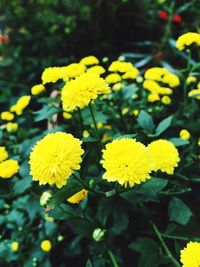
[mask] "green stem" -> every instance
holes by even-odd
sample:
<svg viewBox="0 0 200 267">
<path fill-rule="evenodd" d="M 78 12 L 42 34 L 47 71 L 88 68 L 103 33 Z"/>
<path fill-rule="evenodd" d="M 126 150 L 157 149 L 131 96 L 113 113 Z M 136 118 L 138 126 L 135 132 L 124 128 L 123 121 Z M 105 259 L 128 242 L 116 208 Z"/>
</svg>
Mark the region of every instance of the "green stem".
<svg viewBox="0 0 200 267">
<path fill-rule="evenodd" d="M 119 266 L 116 260 L 114 255 L 110 249 L 108 250 L 108 254 L 111 260 L 113 267 L 119 267 Z"/>
<path fill-rule="evenodd" d="M 78 114 L 80 122 L 81 130 L 82 134 L 84 129 L 83 123 L 83 120 L 80 108 L 78 108 Z"/>
<path fill-rule="evenodd" d="M 92 103 L 89 103 L 89 107 L 92 118 L 94 125 L 96 138 L 98 141 L 100 149 L 102 149 L 103 148 L 101 142 L 99 132 L 97 126 L 97 125 L 94 114 L 93 108 L 91 104 Z"/>
<path fill-rule="evenodd" d="M 161 195 L 178 195 L 190 192 L 191 190 L 191 188 L 187 188 L 189 189 L 185 189 L 178 191 L 170 192 L 168 191 L 164 191 L 158 193 Z"/>
<path fill-rule="evenodd" d="M 193 240 L 199 242 L 200 240 L 200 238 L 185 237 L 179 236 L 175 236 L 167 234 L 161 233 L 160 232 L 161 236 L 162 236 L 166 238 L 173 239 L 181 240 L 185 241 L 189 241 Z"/>
<path fill-rule="evenodd" d="M 174 265 L 174 266 L 179 267 L 180 267 L 180 265 L 176 259 L 174 257 L 171 252 L 168 248 L 163 238 L 162 239 L 162 235 L 155 224 L 152 221 L 151 223 L 155 233 L 157 236 L 167 255 L 171 260 Z"/>
</svg>

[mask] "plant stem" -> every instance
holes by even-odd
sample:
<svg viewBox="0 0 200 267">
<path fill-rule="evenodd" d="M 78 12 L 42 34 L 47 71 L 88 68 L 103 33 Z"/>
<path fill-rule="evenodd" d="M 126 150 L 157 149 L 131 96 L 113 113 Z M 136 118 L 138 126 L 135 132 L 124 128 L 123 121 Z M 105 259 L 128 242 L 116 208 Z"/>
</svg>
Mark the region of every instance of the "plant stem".
<svg viewBox="0 0 200 267">
<path fill-rule="evenodd" d="M 113 267 L 119 267 L 119 266 L 116 260 L 114 255 L 110 249 L 108 250 L 108 254 L 111 260 Z"/>
<path fill-rule="evenodd" d="M 94 114 L 93 108 L 91 104 L 92 103 L 89 103 L 89 107 L 92 118 L 94 125 L 96 138 L 98 141 L 98 143 L 101 150 L 103 148 L 101 143 L 100 138 L 99 132 L 97 126 L 97 125 Z"/>
<path fill-rule="evenodd" d="M 78 108 L 78 114 L 80 122 L 81 129 L 82 133 L 84 129 L 83 124 L 83 118 L 82 117 L 80 108 Z"/>
<path fill-rule="evenodd" d="M 160 232 L 161 236 L 162 236 L 166 238 L 173 239 L 181 240 L 186 241 L 192 241 L 190 240 L 198 241 L 199 243 L 200 239 L 200 238 L 185 237 L 179 236 L 175 236 L 167 234 L 161 233 Z"/>
<path fill-rule="evenodd" d="M 162 235 L 155 224 L 152 221 L 151 223 L 155 233 L 157 236 L 167 255 L 171 260 L 173 262 L 174 266 L 179 267 L 180 267 L 180 265 L 176 259 L 174 257 L 171 252 L 168 248 L 163 238 L 162 239 Z"/>
</svg>

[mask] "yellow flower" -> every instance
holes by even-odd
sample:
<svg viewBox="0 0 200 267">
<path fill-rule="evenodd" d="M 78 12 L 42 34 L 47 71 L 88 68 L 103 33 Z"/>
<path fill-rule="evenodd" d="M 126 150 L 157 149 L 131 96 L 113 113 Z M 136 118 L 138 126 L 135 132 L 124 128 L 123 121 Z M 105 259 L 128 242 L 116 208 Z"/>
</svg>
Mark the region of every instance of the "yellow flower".
<svg viewBox="0 0 200 267">
<path fill-rule="evenodd" d="M 198 45 L 196 46 L 200 46 L 200 35 L 199 33 L 189 32 L 187 33 L 186 33 L 182 35 L 177 39 L 176 44 L 177 49 L 181 51 L 182 50 L 186 49 L 192 45 L 193 44 Z"/>
<path fill-rule="evenodd" d="M 5 111 L 1 113 L 1 118 L 2 120 L 11 121 L 14 119 L 14 116 L 11 112 Z"/>
<path fill-rule="evenodd" d="M 82 58 L 80 61 L 80 63 L 87 66 L 90 65 L 95 65 L 99 64 L 99 60 L 94 56 L 89 56 Z"/>
<path fill-rule="evenodd" d="M 135 110 L 132 112 L 134 116 L 138 116 L 139 112 L 139 110 Z"/>
<path fill-rule="evenodd" d="M 182 129 L 179 134 L 180 138 L 181 138 L 185 140 L 189 140 L 190 138 L 190 134 L 186 129 Z"/>
<path fill-rule="evenodd" d="M 166 140 L 159 139 L 159 140 L 154 141 L 149 144 L 148 147 L 149 152 L 152 159 L 152 170 L 155 171 L 162 170 L 160 171 L 165 172 L 168 174 L 173 174 L 174 172 L 174 168 L 178 166 L 178 163 L 180 160 L 178 151 L 172 143 Z"/>
<path fill-rule="evenodd" d="M 127 62 L 117 61 L 113 61 L 109 67 L 108 71 L 109 70 L 111 72 L 118 72 L 125 73 L 131 71 L 135 71 L 135 67 L 131 64 L 133 63 Z"/>
<path fill-rule="evenodd" d="M 198 242 L 194 242 L 190 241 L 185 248 L 180 251 L 180 260 L 183 265 L 181 266 L 184 267 L 199 267 L 200 265 L 200 243 Z"/>
<path fill-rule="evenodd" d="M 8 132 L 13 132 L 17 131 L 18 127 L 18 125 L 19 124 L 10 122 L 6 124 L 6 128 Z"/>
<path fill-rule="evenodd" d="M 47 205 L 47 203 L 48 203 L 52 196 L 51 192 L 47 191 L 45 192 L 43 192 L 40 198 L 40 205 L 43 206 Z"/>
<path fill-rule="evenodd" d="M 162 103 L 166 105 L 169 105 L 171 102 L 171 98 L 167 96 L 163 96 L 161 100 Z"/>
<path fill-rule="evenodd" d="M 200 138 L 198 141 L 198 145 L 200 146 Z"/>
<path fill-rule="evenodd" d="M 102 137 L 102 142 L 106 142 L 112 140 L 112 137 L 106 133 L 104 133 Z"/>
<path fill-rule="evenodd" d="M 44 84 L 51 83 L 56 83 L 59 79 L 63 79 L 65 77 L 64 75 L 63 68 L 61 67 L 49 67 L 47 68 L 43 71 L 41 79 L 42 79 L 42 83 Z"/>
<path fill-rule="evenodd" d="M 158 94 L 152 94 L 154 93 L 148 95 L 148 102 L 151 102 L 152 103 L 160 100 L 160 98 Z"/>
<path fill-rule="evenodd" d="M 117 83 L 115 83 L 112 87 L 113 90 L 115 91 L 119 90 L 123 88 L 123 83 L 119 82 Z"/>
<path fill-rule="evenodd" d="M 8 158 L 8 154 L 5 147 L 4 146 L 0 146 L 0 163 Z"/>
<path fill-rule="evenodd" d="M 52 246 L 51 242 L 48 240 L 44 240 L 42 241 L 40 246 L 43 251 L 48 252 L 51 250 Z"/>
<path fill-rule="evenodd" d="M 69 81 L 63 88 L 62 90 L 61 97 L 64 111 L 72 111 L 76 109 L 77 108 L 82 108 L 86 106 L 90 103 L 90 101 L 95 99 L 101 94 L 107 94 L 111 91 L 104 79 L 100 78 L 98 75 L 90 73 L 86 73 L 73 80 Z"/>
<path fill-rule="evenodd" d="M 88 191 L 84 189 L 82 189 L 82 190 L 78 192 L 66 200 L 70 203 L 73 204 L 77 204 L 79 203 L 87 197 L 88 193 Z"/>
<path fill-rule="evenodd" d="M 73 135 L 62 132 L 57 132 L 48 134 L 41 140 L 37 142 L 35 146 L 34 146 L 30 155 L 30 172 L 33 177 L 33 181 L 39 181 L 40 185 L 50 184 L 51 185 L 55 184 L 59 188 L 66 184 L 67 180 L 74 170 L 80 170 L 80 164 L 82 160 L 81 156 L 84 152 L 81 146 L 82 142 L 78 139 L 74 138 Z"/>
<path fill-rule="evenodd" d="M 5 161 L 1 163 L 0 164 L 0 177 L 3 178 L 10 178 L 18 172 L 19 168 L 18 162 L 15 160 L 10 159 Z"/>
<path fill-rule="evenodd" d="M 71 119 L 72 117 L 72 115 L 71 114 L 67 112 L 63 112 L 63 118 L 66 119 Z"/>
<path fill-rule="evenodd" d="M 90 136 L 89 132 L 86 130 L 84 130 L 83 133 L 83 137 L 86 138 Z"/>
<path fill-rule="evenodd" d="M 168 84 L 171 88 L 172 86 L 172 88 L 180 85 L 180 80 L 178 76 L 169 72 L 170 73 L 165 74 L 162 79 L 162 82 Z"/>
<path fill-rule="evenodd" d="M 85 66 L 79 63 L 73 63 L 65 67 L 62 67 L 61 69 L 63 72 L 63 79 L 66 80 L 68 78 L 74 78 L 81 75 L 85 72 Z"/>
<path fill-rule="evenodd" d="M 199 100 L 200 100 L 200 88 L 192 90 L 188 93 L 188 95 L 189 97 L 193 97 Z"/>
<path fill-rule="evenodd" d="M 103 178 L 110 182 L 117 181 L 119 184 L 127 186 L 128 184 L 131 188 L 135 184 L 139 184 L 149 178 L 150 178 L 149 174 L 151 170 L 150 157 L 147 148 L 141 143 L 133 139 L 127 138 L 121 138 L 123 139 L 118 139 L 106 145 L 106 148 L 102 151 L 103 155 L 102 166 L 106 171 L 103 176 Z"/>
<path fill-rule="evenodd" d="M 11 112 L 15 112 L 17 115 L 21 115 L 24 109 L 28 106 L 31 99 L 32 98 L 28 95 L 25 95 L 18 99 L 17 103 L 15 105 L 11 106 L 10 110 Z"/>
<path fill-rule="evenodd" d="M 139 74 L 139 70 L 138 69 L 134 67 L 133 70 L 129 71 L 124 74 L 123 74 L 122 78 L 125 79 L 136 79 Z"/>
<path fill-rule="evenodd" d="M 160 87 L 158 83 L 154 81 L 150 80 L 145 80 L 143 83 L 143 87 L 147 90 L 151 92 L 153 94 L 158 94 L 160 89 Z"/>
<path fill-rule="evenodd" d="M 128 113 L 129 109 L 127 106 L 126 109 L 125 107 L 122 111 L 123 116 L 124 115 Z"/>
<path fill-rule="evenodd" d="M 112 73 L 112 74 L 107 75 L 105 79 L 106 82 L 110 84 L 112 84 L 117 83 L 121 81 L 121 76 L 120 75 L 116 73 Z"/>
<path fill-rule="evenodd" d="M 19 247 L 19 243 L 17 242 L 13 242 L 12 241 L 11 246 L 12 251 L 16 252 L 17 250 L 18 252 Z"/>
<path fill-rule="evenodd" d="M 98 75 L 100 75 L 104 73 L 105 73 L 105 69 L 101 66 L 92 66 L 94 67 L 90 67 L 87 71 L 89 73 L 94 73 Z"/>
<path fill-rule="evenodd" d="M 104 126 L 102 122 L 98 122 L 97 125 L 98 130 L 99 129 L 103 128 L 103 126 Z"/>
<path fill-rule="evenodd" d="M 188 76 L 186 80 L 187 85 L 188 84 L 193 83 L 197 81 L 197 78 L 194 76 Z"/>
<path fill-rule="evenodd" d="M 34 85 L 31 89 L 32 96 L 33 95 L 37 95 L 44 91 L 45 89 L 44 85 L 42 84 L 36 84 L 38 85 Z"/>
</svg>

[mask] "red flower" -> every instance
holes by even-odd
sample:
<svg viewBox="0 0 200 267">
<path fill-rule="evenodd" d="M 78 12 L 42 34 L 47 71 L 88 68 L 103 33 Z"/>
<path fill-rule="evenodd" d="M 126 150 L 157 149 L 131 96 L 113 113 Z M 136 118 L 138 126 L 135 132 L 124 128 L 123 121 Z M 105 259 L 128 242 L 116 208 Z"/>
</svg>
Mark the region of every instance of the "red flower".
<svg viewBox="0 0 200 267">
<path fill-rule="evenodd" d="M 179 15 L 175 15 L 172 20 L 177 23 L 181 23 L 182 21 L 182 17 Z"/>
<path fill-rule="evenodd" d="M 158 15 L 159 15 L 159 18 L 163 19 L 167 19 L 168 17 L 168 15 L 166 11 L 160 11 Z"/>
<path fill-rule="evenodd" d="M 9 39 L 8 38 L 7 36 L 0 36 L 0 43 L 7 43 Z"/>
</svg>

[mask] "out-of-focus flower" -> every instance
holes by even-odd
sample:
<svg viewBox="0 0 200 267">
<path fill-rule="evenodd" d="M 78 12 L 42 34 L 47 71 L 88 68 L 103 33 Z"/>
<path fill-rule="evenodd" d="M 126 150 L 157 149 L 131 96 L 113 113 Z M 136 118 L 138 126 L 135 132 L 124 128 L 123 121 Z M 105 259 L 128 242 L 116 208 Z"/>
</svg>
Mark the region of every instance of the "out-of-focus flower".
<svg viewBox="0 0 200 267">
<path fill-rule="evenodd" d="M 105 74 L 105 69 L 101 66 L 96 65 L 98 66 L 93 66 L 87 69 L 88 74 L 89 73 L 93 73 L 99 75 L 103 74 L 104 72 Z"/>
<path fill-rule="evenodd" d="M 52 196 L 51 192 L 47 191 L 46 191 L 44 192 L 43 192 L 40 198 L 40 205 L 43 206 L 47 205 L 47 203 L 48 203 Z"/>
<path fill-rule="evenodd" d="M 183 19 L 182 18 L 180 15 L 175 15 L 172 19 L 173 21 L 177 23 L 181 23 Z"/>
<path fill-rule="evenodd" d="M 26 96 L 23 96 L 18 99 L 16 104 L 12 106 L 11 106 L 10 110 L 11 112 L 15 112 L 17 115 L 21 115 L 24 109 L 29 105 L 31 98 L 32 97 L 28 95 L 24 95 Z"/>
<path fill-rule="evenodd" d="M 8 111 L 3 111 L 5 112 L 2 112 L 0 117 L 1 117 L 2 120 L 11 121 L 15 118 L 14 117 L 13 113 L 12 113 Z"/>
<path fill-rule="evenodd" d="M 161 102 L 166 105 L 169 105 L 171 102 L 171 98 L 168 96 L 164 96 L 161 98 Z"/>
<path fill-rule="evenodd" d="M 18 251 L 19 247 L 19 243 L 15 241 L 16 242 L 12 242 L 11 245 L 12 252 L 13 251 L 15 252 Z"/>
<path fill-rule="evenodd" d="M 4 146 L 0 146 L 0 163 L 8 158 L 8 152 L 7 152 L 5 147 Z"/>
<path fill-rule="evenodd" d="M 72 114 L 71 114 L 67 112 L 63 112 L 62 114 L 64 119 L 71 119 L 72 118 Z"/>
<path fill-rule="evenodd" d="M 121 80 L 121 76 L 119 74 L 115 73 L 110 73 L 112 74 L 107 75 L 105 79 L 106 82 L 110 84 L 114 84 L 120 82 Z"/>
<path fill-rule="evenodd" d="M 6 124 L 6 128 L 8 132 L 16 132 L 18 129 L 18 125 L 19 124 L 10 122 Z"/>
<path fill-rule="evenodd" d="M 43 84 L 36 84 L 38 85 L 34 85 L 31 89 L 32 96 L 33 95 L 37 95 L 46 90 L 45 89 L 45 88 Z"/>
<path fill-rule="evenodd" d="M 168 17 L 168 13 L 165 11 L 160 11 L 158 14 L 159 18 L 164 19 L 166 20 Z"/>
<path fill-rule="evenodd" d="M 182 129 L 179 134 L 180 138 L 184 139 L 185 140 L 189 140 L 190 138 L 190 134 L 188 130 L 184 129 Z"/>
<path fill-rule="evenodd" d="M 197 78 L 194 76 L 188 76 L 186 80 L 187 84 L 193 83 L 197 81 Z"/>
<path fill-rule="evenodd" d="M 93 231 L 92 235 L 93 239 L 97 242 L 99 242 L 103 240 L 105 235 L 106 230 L 105 229 L 97 228 Z"/>
<path fill-rule="evenodd" d="M 51 242 L 48 240 L 44 240 L 42 241 L 40 246 L 43 251 L 48 252 L 51 250 L 52 246 Z"/>
<path fill-rule="evenodd" d="M 80 63 L 87 66 L 91 65 L 95 65 L 99 64 L 99 60 L 94 56 L 89 56 L 82 58 L 80 61 Z"/>
<path fill-rule="evenodd" d="M 199 46 L 200 46 L 200 35 L 199 33 L 189 32 L 187 33 L 186 33 L 182 35 L 177 39 L 176 44 L 177 49 L 181 51 L 185 49 L 190 48 L 190 46 L 194 44 L 194 45 Z"/>
<path fill-rule="evenodd" d="M 19 168 L 18 162 L 15 160 L 9 159 L 5 161 L 4 160 L 1 164 L 0 162 L 0 177 L 2 178 L 6 178 L 4 179 L 10 178 L 16 174 L 18 172 Z"/>
</svg>

